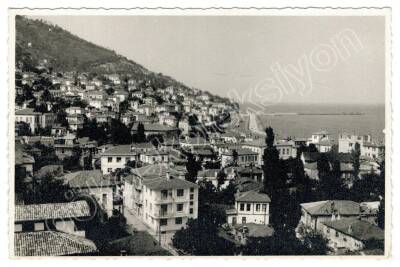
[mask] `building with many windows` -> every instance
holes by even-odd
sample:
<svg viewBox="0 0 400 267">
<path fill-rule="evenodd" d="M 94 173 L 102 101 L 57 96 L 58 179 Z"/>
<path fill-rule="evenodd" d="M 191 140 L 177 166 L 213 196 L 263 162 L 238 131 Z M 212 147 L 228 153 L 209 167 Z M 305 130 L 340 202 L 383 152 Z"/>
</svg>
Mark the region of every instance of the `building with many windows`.
<svg viewBox="0 0 400 267">
<path fill-rule="evenodd" d="M 125 178 L 123 196 L 125 210 L 134 214 L 140 218 L 149 228 L 151 233 L 159 236 L 162 242 L 169 242 L 175 232 L 185 226 L 189 218 L 195 219 L 198 215 L 198 185 L 185 180 L 185 173 L 166 164 L 155 164 L 139 168 L 133 170 L 133 174 Z"/>
<path fill-rule="evenodd" d="M 227 222 L 232 225 L 253 223 L 258 224 L 269 225 L 269 205 L 271 201 L 268 195 L 264 193 L 253 190 L 245 192 L 239 193 L 235 196 L 235 205 L 234 209 L 227 212 Z"/>
</svg>

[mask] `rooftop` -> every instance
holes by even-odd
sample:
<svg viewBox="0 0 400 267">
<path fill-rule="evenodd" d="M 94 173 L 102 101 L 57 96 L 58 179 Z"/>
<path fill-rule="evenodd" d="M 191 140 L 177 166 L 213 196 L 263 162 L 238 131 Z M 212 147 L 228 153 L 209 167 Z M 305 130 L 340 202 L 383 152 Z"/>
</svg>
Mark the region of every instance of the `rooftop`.
<svg viewBox="0 0 400 267">
<path fill-rule="evenodd" d="M 178 130 L 178 128 L 169 126 L 168 125 L 164 125 L 156 123 L 151 123 L 147 124 L 143 124 L 145 131 L 174 131 Z M 132 131 L 137 131 L 138 125 L 138 123 L 135 123 L 132 127 Z"/>
<path fill-rule="evenodd" d="M 334 229 L 342 233 L 350 236 L 356 239 L 361 241 L 365 241 L 373 239 L 378 240 L 384 240 L 384 231 L 380 228 L 366 221 L 354 218 L 347 218 L 339 220 L 322 222 L 327 226 Z"/>
<path fill-rule="evenodd" d="M 109 187 L 113 186 L 114 182 L 109 179 L 104 178 L 103 174 L 102 174 L 101 170 L 83 170 L 85 171 L 81 171 L 70 173 L 65 175 L 64 178 L 69 184 L 72 188 L 88 188 L 105 187 Z"/>
<path fill-rule="evenodd" d="M 235 199 L 235 201 L 242 202 L 256 202 L 267 203 L 271 202 L 271 200 L 267 194 L 258 192 L 256 191 L 246 191 L 248 192 L 240 193 Z"/>
<path fill-rule="evenodd" d="M 150 179 L 144 180 L 143 183 L 147 187 L 153 190 L 165 190 L 181 188 L 190 188 L 192 187 L 197 189 L 198 185 L 183 179 L 175 178 L 167 179 L 169 178 L 163 178 L 159 177 L 161 178 Z"/>
<path fill-rule="evenodd" d="M 90 210 L 88 205 L 86 201 L 75 201 L 77 202 L 57 203 L 36 204 L 28 205 L 15 205 L 15 222 L 32 221 L 52 219 L 76 218 L 81 217 L 85 217 L 90 216 Z"/>
<path fill-rule="evenodd" d="M 32 232 L 14 233 L 14 252 L 15 256 L 62 256 L 97 253 L 97 248 L 93 241 L 78 236 L 60 232 L 50 231 L 41 231 L 39 232 Z"/>
<path fill-rule="evenodd" d="M 331 215 L 335 213 L 342 215 L 356 215 L 360 214 L 360 204 L 356 202 L 348 200 L 326 200 L 324 201 L 320 201 L 300 204 L 306 211 L 312 215 L 316 216 L 320 215 L 321 216 L 326 216 Z"/>
<path fill-rule="evenodd" d="M 25 108 L 27 109 L 22 109 L 15 111 L 15 115 L 41 115 L 41 113 L 39 112 L 35 112 L 34 109 L 30 108 Z"/>
</svg>

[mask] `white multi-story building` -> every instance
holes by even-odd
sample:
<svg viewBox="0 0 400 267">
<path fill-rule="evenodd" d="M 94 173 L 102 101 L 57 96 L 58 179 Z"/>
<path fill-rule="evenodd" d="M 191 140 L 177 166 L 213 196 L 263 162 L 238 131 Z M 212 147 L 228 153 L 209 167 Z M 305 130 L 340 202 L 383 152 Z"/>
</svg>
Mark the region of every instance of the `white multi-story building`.
<svg viewBox="0 0 400 267">
<path fill-rule="evenodd" d="M 332 143 L 332 139 L 331 141 L 330 134 L 326 131 L 320 131 L 312 134 L 311 139 L 310 138 L 307 142 L 307 145 L 314 144 L 318 150 L 318 151 L 322 153 L 329 152 L 331 149 L 333 144 Z"/>
<path fill-rule="evenodd" d="M 28 109 L 23 109 L 15 111 L 15 121 L 18 122 L 24 122 L 28 124 L 29 124 L 32 133 L 33 133 L 40 128 L 50 127 L 54 124 L 55 120 L 55 115 L 51 113 L 44 113 L 36 112 L 32 109 L 30 108 L 26 108 Z"/>
<path fill-rule="evenodd" d="M 380 143 L 373 141 L 370 135 L 361 135 L 363 136 L 347 134 L 344 133 L 339 135 L 338 142 L 338 152 L 343 153 L 351 153 L 354 149 L 357 142 L 360 146 L 360 150 L 361 156 L 372 159 L 377 159 L 384 154 L 384 145 Z"/>
<path fill-rule="evenodd" d="M 101 169 L 103 174 L 108 174 L 112 172 L 125 167 L 128 161 L 138 161 L 140 158 L 140 154 L 154 149 L 152 145 L 147 143 L 142 144 L 128 145 L 122 145 L 116 146 L 107 150 L 102 153 L 100 157 L 101 165 Z"/>
<path fill-rule="evenodd" d="M 227 213 L 227 222 L 232 225 L 241 224 L 246 224 L 251 223 L 267 225 L 269 224 L 269 205 L 271 201 L 267 194 L 255 191 L 246 191 L 248 192 L 238 193 L 235 197 L 235 209 Z"/>
<path fill-rule="evenodd" d="M 125 178 L 123 195 L 124 199 L 124 207 L 139 217 L 148 228 L 151 234 L 158 235 L 162 242 L 169 242 L 176 231 L 184 227 L 190 218 L 195 219 L 198 215 L 198 187 L 196 184 L 189 182 L 184 179 L 184 173 L 169 167 L 168 164 L 155 164 L 139 168 L 134 170 L 133 174 Z"/>
</svg>

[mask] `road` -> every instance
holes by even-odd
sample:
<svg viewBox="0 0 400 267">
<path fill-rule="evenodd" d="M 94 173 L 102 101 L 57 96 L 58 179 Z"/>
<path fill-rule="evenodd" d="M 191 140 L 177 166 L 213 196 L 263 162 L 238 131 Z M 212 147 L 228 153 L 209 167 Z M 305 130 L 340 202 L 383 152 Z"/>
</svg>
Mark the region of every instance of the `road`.
<svg viewBox="0 0 400 267">
<path fill-rule="evenodd" d="M 134 230 L 139 231 L 145 231 L 149 233 L 157 242 L 161 241 L 160 246 L 168 251 L 173 255 L 175 256 L 179 255 L 175 249 L 170 243 L 168 239 L 168 241 L 164 238 L 160 238 L 159 234 L 155 232 L 150 228 L 143 223 L 142 220 L 130 211 L 124 207 L 124 215 L 126 219 L 126 223 L 128 227 L 128 232 L 132 234 Z"/>
</svg>

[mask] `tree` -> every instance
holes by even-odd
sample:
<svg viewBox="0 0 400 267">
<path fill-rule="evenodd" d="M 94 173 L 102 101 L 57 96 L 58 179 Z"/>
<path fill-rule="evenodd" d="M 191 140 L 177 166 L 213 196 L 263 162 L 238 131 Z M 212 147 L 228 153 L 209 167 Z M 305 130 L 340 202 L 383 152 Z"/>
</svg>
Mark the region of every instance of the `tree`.
<svg viewBox="0 0 400 267">
<path fill-rule="evenodd" d="M 29 124 L 25 122 L 21 121 L 22 122 L 15 122 L 15 128 L 17 131 L 19 136 L 31 136 L 32 134 L 32 132 Z"/>
<path fill-rule="evenodd" d="M 328 245 L 329 240 L 325 238 L 321 233 L 314 231 L 307 231 L 307 232 L 303 237 L 303 243 L 308 250 L 307 254 L 312 255 L 327 255 L 331 250 Z"/>
<path fill-rule="evenodd" d="M 50 90 L 45 89 L 42 94 L 41 96 L 41 100 L 45 102 L 52 101 L 52 97 L 49 91 Z"/>
<path fill-rule="evenodd" d="M 137 127 L 137 131 L 136 133 L 133 137 L 133 141 L 137 143 L 142 143 L 147 141 L 146 138 L 144 125 L 140 122 L 139 122 Z"/>
<path fill-rule="evenodd" d="M 32 186 L 31 188 L 25 188 L 25 192 L 23 193 L 23 197 L 25 204 L 33 204 L 52 203 L 56 203 L 70 201 L 67 196 L 70 196 L 72 192 L 68 185 L 66 185 L 62 179 L 58 179 L 51 175 L 48 174 L 40 179 L 33 179 Z"/>
<path fill-rule="evenodd" d="M 105 92 L 109 95 L 113 95 L 115 91 L 112 87 L 110 87 L 106 89 Z"/>
<path fill-rule="evenodd" d="M 380 228 L 383 229 L 385 228 L 385 202 L 383 198 L 380 202 L 379 208 L 377 216 L 377 223 Z"/>
<path fill-rule="evenodd" d="M 317 164 L 319 175 L 319 191 L 323 199 L 338 199 L 343 198 L 344 194 L 344 185 L 341 177 L 340 164 L 339 160 L 334 162 L 332 170 L 330 170 L 330 166 L 329 162 L 326 162 L 324 156 L 321 156 L 319 166 L 317 162 Z"/>
<path fill-rule="evenodd" d="M 264 185 L 264 192 L 268 194 L 271 198 L 270 212 L 271 216 L 271 223 L 274 228 L 282 227 L 285 228 L 287 222 L 284 220 L 287 216 L 287 210 L 285 206 L 288 202 L 289 195 L 286 186 L 287 178 L 285 168 L 282 161 L 279 158 L 279 153 L 274 144 L 275 135 L 272 128 L 268 127 L 266 130 L 266 147 L 264 151 L 263 159 Z"/>
<path fill-rule="evenodd" d="M 232 152 L 233 163 L 235 167 L 236 165 L 237 167 L 238 161 L 238 153 L 236 149 L 235 148 Z"/>
<path fill-rule="evenodd" d="M 123 100 L 125 101 L 120 102 L 119 107 L 119 112 L 122 114 L 126 113 L 129 107 L 129 102 L 127 100 Z"/>
<path fill-rule="evenodd" d="M 227 176 L 224 170 L 222 169 L 218 172 L 217 176 L 218 186 L 219 188 L 221 188 L 219 187 L 225 183 L 225 180 Z"/>
<path fill-rule="evenodd" d="M 130 144 L 132 140 L 132 137 L 130 131 L 125 124 L 124 124 L 118 120 L 112 118 L 109 131 L 110 139 L 110 141 L 114 144 Z"/>
<path fill-rule="evenodd" d="M 201 211 L 197 219 L 189 219 L 186 226 L 176 232 L 172 240 L 173 246 L 191 255 L 233 255 L 235 250 L 234 244 L 218 236 L 219 228 L 225 221 L 225 214 L 223 210 L 215 206 L 211 205 Z"/>
<path fill-rule="evenodd" d="M 355 179 L 357 179 L 359 178 L 360 166 L 360 154 L 361 156 L 360 148 L 360 144 L 356 142 L 355 145 L 354 149 L 352 150 L 351 155 L 353 167 L 353 175 Z"/>
<path fill-rule="evenodd" d="M 186 170 L 187 170 L 186 179 L 187 180 L 191 182 L 196 183 L 198 172 L 199 171 L 201 170 L 201 162 L 196 160 L 193 154 L 192 153 L 188 153 L 187 157 Z"/>
</svg>

